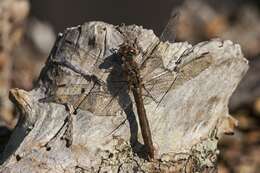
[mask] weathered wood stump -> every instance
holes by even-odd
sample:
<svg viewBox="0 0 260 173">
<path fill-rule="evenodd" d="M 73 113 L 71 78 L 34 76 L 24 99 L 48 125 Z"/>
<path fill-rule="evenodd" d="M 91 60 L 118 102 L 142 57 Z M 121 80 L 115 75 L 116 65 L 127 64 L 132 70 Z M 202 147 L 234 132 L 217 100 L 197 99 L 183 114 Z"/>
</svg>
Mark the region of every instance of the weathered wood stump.
<svg viewBox="0 0 260 173">
<path fill-rule="evenodd" d="M 20 111 L 20 120 L 4 152 L 0 172 L 50 172 L 54 173 L 69 172 L 214 172 L 216 168 L 216 162 L 219 152 L 217 148 L 218 139 L 224 133 L 231 134 L 237 123 L 229 114 L 227 104 L 232 93 L 248 68 L 247 62 L 241 52 L 240 46 L 229 41 L 222 41 L 217 39 L 200 43 L 194 46 L 187 43 L 175 43 L 161 42 L 151 30 L 147 30 L 135 25 L 127 26 L 115 26 L 100 22 L 90 22 L 81 26 L 67 29 L 64 33 L 59 36 L 34 89 L 28 92 L 18 89 L 12 89 L 9 94 L 12 101 Z M 154 143 L 156 155 L 154 161 L 150 162 L 146 160 L 142 138 L 139 130 L 135 105 L 130 92 L 126 91 L 117 93 L 113 81 L 122 77 L 120 67 L 116 58 L 116 50 L 126 36 L 135 39 L 141 53 L 136 59 L 139 64 L 145 64 L 141 71 L 144 82 L 153 97 L 143 96 Z M 152 99 L 160 98 L 169 90 L 160 104 Z M 168 75 L 157 78 L 156 76 L 163 73 Z M 153 79 L 157 80 L 150 85 L 146 85 Z M 105 111 L 111 116 L 102 116 Z M 169 84 L 175 80 L 173 86 L 169 88 Z M 75 111 L 71 108 L 79 108 Z"/>
</svg>

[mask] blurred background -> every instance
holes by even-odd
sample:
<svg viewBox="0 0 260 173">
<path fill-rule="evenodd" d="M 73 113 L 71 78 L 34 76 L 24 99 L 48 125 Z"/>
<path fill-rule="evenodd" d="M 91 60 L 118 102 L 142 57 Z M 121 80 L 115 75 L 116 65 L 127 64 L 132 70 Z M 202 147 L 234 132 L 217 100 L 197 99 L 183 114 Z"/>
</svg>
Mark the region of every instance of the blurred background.
<svg viewBox="0 0 260 173">
<path fill-rule="evenodd" d="M 232 115 L 239 120 L 239 126 L 233 136 L 226 136 L 220 141 L 219 146 L 221 151 L 218 168 L 220 173 L 255 173 L 260 172 L 260 68 L 260 1 L 256 0 L 220 0 L 216 1 L 212 0 L 165 0 L 161 1 L 155 0 L 81 0 L 74 1 L 68 0 L 46 0 L 42 1 L 16 0 L 0 0 L 0 155 L 18 119 L 16 111 L 8 99 L 8 89 L 16 87 L 28 90 L 32 89 L 53 45 L 58 32 L 63 32 L 65 28 L 75 26 L 88 21 L 99 20 L 118 25 L 122 23 L 142 25 L 146 28 L 153 29 L 156 35 L 160 36 L 166 26 L 175 37 L 176 41 L 187 41 L 193 44 L 213 38 L 217 37 L 230 40 L 241 45 L 245 57 L 249 60 L 250 68 L 248 72 L 231 98 L 229 108 Z M 172 40 L 172 35 L 165 34 L 165 36 Z M 174 14 L 178 14 L 174 19 L 169 21 Z"/>
</svg>

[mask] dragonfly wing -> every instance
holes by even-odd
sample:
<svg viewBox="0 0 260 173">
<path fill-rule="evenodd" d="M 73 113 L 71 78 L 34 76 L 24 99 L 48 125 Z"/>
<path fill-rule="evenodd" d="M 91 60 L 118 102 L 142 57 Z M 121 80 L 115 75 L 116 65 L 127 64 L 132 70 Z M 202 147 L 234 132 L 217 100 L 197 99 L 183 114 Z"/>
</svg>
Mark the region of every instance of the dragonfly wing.
<svg viewBox="0 0 260 173">
<path fill-rule="evenodd" d="M 176 38 L 176 32 L 178 20 L 179 14 L 177 10 L 173 10 L 172 14 L 171 14 L 170 18 L 165 27 L 163 30 L 162 35 L 161 33 L 160 39 L 163 41 L 169 41 L 171 43 L 175 42 Z"/>
<path fill-rule="evenodd" d="M 127 83 L 126 82 L 117 84 L 117 82 L 112 83 L 114 84 L 109 84 L 110 87 L 104 86 L 100 86 L 96 84 L 92 86 L 89 84 L 72 84 L 62 85 L 56 88 L 52 94 L 49 94 L 49 96 L 40 100 L 44 102 L 53 102 L 66 105 L 72 105 L 75 110 L 80 109 L 89 111 L 98 116 L 111 116 L 116 115 L 121 112 L 125 109 L 131 104 L 131 100 L 129 95 Z"/>
<path fill-rule="evenodd" d="M 204 60 L 204 62 L 199 58 L 185 63 L 185 58 L 194 50 L 189 48 L 188 47 L 175 61 L 175 68 L 169 69 L 162 65 L 164 63 L 158 64 L 157 65 L 158 67 L 148 74 L 144 80 L 145 92 L 147 96 L 151 98 L 151 97 L 156 98 L 157 108 L 170 91 L 174 89 L 183 84 L 183 82 L 187 81 L 193 78 L 201 73 L 204 69 L 208 68 L 209 63 Z M 196 64 L 200 64 L 201 69 L 195 68 L 193 67 L 199 66 Z M 152 61 L 152 58 L 149 59 L 151 64 L 157 61 Z M 147 64 L 149 65 L 149 61 Z"/>
<path fill-rule="evenodd" d="M 98 87 L 99 86 L 93 83 L 87 83 L 85 84 L 59 84 L 52 88 L 48 94 L 47 92 L 47 97 L 40 99 L 41 102 L 52 102 L 61 104 L 65 105 L 69 105 L 73 106 L 74 109 L 82 108 L 82 102 L 86 99 L 88 95 L 93 89 Z M 93 104 L 88 104 L 88 106 L 86 106 L 85 105 L 84 110 L 88 110 L 91 105 Z"/>
<path fill-rule="evenodd" d="M 162 71 L 149 80 L 144 83 L 144 87 L 146 88 L 144 93 L 149 99 L 150 101 L 151 99 L 154 101 L 158 104 L 160 103 L 163 98 L 170 90 L 174 88 L 174 85 L 176 81 L 177 77 L 177 73 L 170 72 L 170 71 L 165 70 L 163 71 Z"/>
<path fill-rule="evenodd" d="M 94 99 L 95 97 L 97 105 L 96 103 L 95 109 L 94 111 L 95 115 L 102 116 L 115 116 L 115 115 L 123 113 L 123 112 L 131 103 L 131 99 L 127 89 L 123 87 L 117 90 L 115 95 L 111 95 L 110 93 L 102 93 L 98 92 L 96 93 L 92 93 Z"/>
</svg>

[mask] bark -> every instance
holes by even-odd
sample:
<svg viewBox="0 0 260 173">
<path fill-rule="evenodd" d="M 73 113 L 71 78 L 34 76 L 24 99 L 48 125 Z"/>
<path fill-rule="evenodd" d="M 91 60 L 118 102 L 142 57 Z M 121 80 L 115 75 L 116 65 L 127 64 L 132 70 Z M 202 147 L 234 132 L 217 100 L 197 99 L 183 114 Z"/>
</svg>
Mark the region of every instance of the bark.
<svg viewBox="0 0 260 173">
<path fill-rule="evenodd" d="M 214 40 L 203 42 L 193 46 L 186 42 L 180 43 L 161 42 L 152 31 L 135 25 L 127 26 L 115 26 L 100 22 L 89 22 L 81 26 L 70 28 L 60 34 L 39 77 L 37 85 L 33 90 L 28 92 L 20 89 L 11 89 L 10 94 L 11 100 L 20 111 L 21 115 L 17 126 L 3 154 L 0 172 L 50 172 L 54 173 L 67 172 L 215 172 L 218 151 L 217 144 L 222 134 L 232 134 L 237 121 L 229 115 L 227 105 L 231 95 L 246 72 L 248 68 L 247 60 L 243 57 L 240 46 L 229 41 Z M 141 54 L 135 59 L 139 65 L 145 64 L 141 70 L 144 85 L 151 92 L 145 93 L 143 97 L 150 126 L 155 149 L 155 160 L 147 161 L 139 126 L 135 106 L 131 92 L 127 92 L 127 86 L 118 92 L 118 85 L 115 81 L 122 79 L 120 66 L 116 54 L 116 49 L 124 42 L 125 36 L 131 40 L 135 39 Z M 163 97 L 162 101 L 158 104 L 158 98 Z M 160 77 L 155 77 L 163 73 Z"/>
</svg>

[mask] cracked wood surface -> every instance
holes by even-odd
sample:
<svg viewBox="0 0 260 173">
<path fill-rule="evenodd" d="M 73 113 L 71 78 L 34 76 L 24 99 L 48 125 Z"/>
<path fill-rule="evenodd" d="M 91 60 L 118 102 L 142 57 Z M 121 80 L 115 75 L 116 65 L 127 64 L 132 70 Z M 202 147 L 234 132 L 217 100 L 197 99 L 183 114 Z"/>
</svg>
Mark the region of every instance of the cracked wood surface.
<svg viewBox="0 0 260 173">
<path fill-rule="evenodd" d="M 203 172 L 216 171 L 216 163 L 218 154 L 217 143 L 222 134 L 231 134 L 238 122 L 228 114 L 227 104 L 231 95 L 246 72 L 248 68 L 247 62 L 243 56 L 240 46 L 229 41 L 223 41 L 216 39 L 200 43 L 193 46 L 186 42 L 180 43 L 161 42 L 151 30 L 147 30 L 135 25 L 127 26 L 115 26 L 101 22 L 89 22 L 80 26 L 66 29 L 58 38 L 34 89 L 28 92 L 18 89 L 12 89 L 9 94 L 12 101 L 20 111 L 20 120 L 3 154 L 0 172 L 92 172 Z M 131 93 L 127 93 L 127 85 L 122 91 L 114 93 L 119 87 L 112 82 L 115 79 L 120 79 L 120 68 L 116 66 L 115 53 L 118 47 L 124 40 L 125 35 L 131 38 L 137 38 L 137 44 L 141 53 L 136 60 L 140 66 L 145 64 L 141 71 L 141 75 L 150 92 L 143 97 L 155 147 L 155 158 L 154 162 L 148 162 L 144 156 L 142 138 L 138 126 L 136 110 Z M 176 80 L 159 105 L 153 98 L 161 98 L 173 80 Z M 168 74 L 157 78 L 158 74 Z M 149 82 L 156 78 L 156 82 Z M 110 98 L 114 98 L 112 102 Z"/>
</svg>

